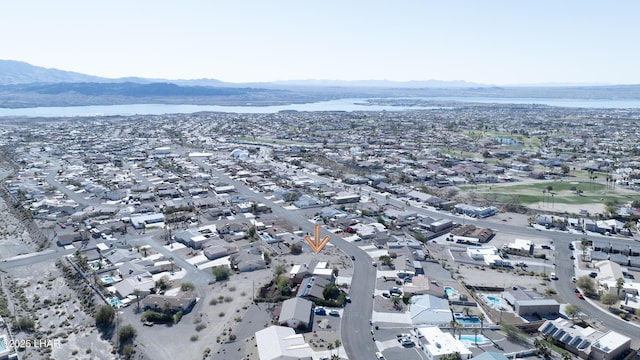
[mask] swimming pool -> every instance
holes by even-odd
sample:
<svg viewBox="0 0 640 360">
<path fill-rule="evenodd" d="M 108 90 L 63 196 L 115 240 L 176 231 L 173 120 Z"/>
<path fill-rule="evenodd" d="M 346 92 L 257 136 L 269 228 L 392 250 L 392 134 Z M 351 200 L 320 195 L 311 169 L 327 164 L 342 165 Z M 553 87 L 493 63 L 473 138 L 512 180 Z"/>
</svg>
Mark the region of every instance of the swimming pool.
<svg viewBox="0 0 640 360">
<path fill-rule="evenodd" d="M 476 335 L 472 334 L 471 335 L 467 334 L 460 336 L 460 340 L 464 342 L 475 344 L 476 342 Z M 477 343 L 479 344 L 483 344 L 488 342 L 488 340 L 482 335 L 477 335 Z"/>
<path fill-rule="evenodd" d="M 109 276 L 110 277 L 106 277 L 102 278 L 103 283 L 107 284 L 111 284 L 115 282 L 115 279 L 113 277 Z"/>
<path fill-rule="evenodd" d="M 108 299 L 111 305 L 117 308 L 119 308 L 123 306 L 123 304 L 121 300 L 117 298 L 113 297 Z"/>
<path fill-rule="evenodd" d="M 480 324 L 480 319 L 476 317 L 456 317 L 456 321 L 459 323 L 464 324 Z"/>
<path fill-rule="evenodd" d="M 450 287 L 446 286 L 448 287 L 444 287 L 445 294 L 448 296 L 450 296 L 457 295 L 457 291 L 454 288 Z"/>
<path fill-rule="evenodd" d="M 490 301 L 492 305 L 498 306 L 502 305 L 500 304 L 502 303 L 500 298 L 492 296 L 486 296 L 486 298 Z"/>
</svg>

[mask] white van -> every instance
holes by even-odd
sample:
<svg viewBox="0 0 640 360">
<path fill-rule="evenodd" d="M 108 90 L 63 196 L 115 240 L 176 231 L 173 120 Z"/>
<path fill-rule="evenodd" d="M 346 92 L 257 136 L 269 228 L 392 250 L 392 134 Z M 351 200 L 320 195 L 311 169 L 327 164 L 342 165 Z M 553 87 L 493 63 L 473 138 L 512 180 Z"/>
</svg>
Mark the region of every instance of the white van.
<svg viewBox="0 0 640 360">
<path fill-rule="evenodd" d="M 558 278 L 554 272 L 553 272 L 551 273 L 550 274 L 550 279 L 554 280 L 558 280 Z"/>
<path fill-rule="evenodd" d="M 381 352 L 376 352 L 376 356 L 377 360 L 385 360 L 385 359 Z"/>
</svg>

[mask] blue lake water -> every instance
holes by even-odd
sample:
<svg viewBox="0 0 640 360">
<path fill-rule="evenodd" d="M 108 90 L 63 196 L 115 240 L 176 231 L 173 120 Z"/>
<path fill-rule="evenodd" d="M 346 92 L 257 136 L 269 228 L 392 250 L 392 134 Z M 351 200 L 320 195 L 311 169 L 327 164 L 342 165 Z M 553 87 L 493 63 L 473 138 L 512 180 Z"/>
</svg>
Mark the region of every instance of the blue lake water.
<svg viewBox="0 0 640 360">
<path fill-rule="evenodd" d="M 201 112 L 252 113 L 276 113 L 282 111 L 398 111 L 435 109 L 439 107 L 426 106 L 422 107 L 416 106 L 366 105 L 367 98 L 346 98 L 342 99 L 301 104 L 295 104 L 268 106 L 231 106 L 209 105 L 178 105 L 156 104 L 106 105 L 57 107 L 42 107 L 13 109 L 7 108 L 0 108 L 0 117 L 14 116 L 21 117 L 65 117 L 88 116 L 108 116 L 119 115 L 123 116 L 138 115 L 187 114 Z M 609 99 L 571 99 L 549 98 L 507 98 L 485 97 L 414 97 L 413 99 L 444 101 L 485 103 L 508 104 L 535 104 L 562 107 L 583 108 L 640 108 L 640 99 L 613 100 Z M 401 99 L 412 99 L 411 97 L 405 97 Z"/>
</svg>

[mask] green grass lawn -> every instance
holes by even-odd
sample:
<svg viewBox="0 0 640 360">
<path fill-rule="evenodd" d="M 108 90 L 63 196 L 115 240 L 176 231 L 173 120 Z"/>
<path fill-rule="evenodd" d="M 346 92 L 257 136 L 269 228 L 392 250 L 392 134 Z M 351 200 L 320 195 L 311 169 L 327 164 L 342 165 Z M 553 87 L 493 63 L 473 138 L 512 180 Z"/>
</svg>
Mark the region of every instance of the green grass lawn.
<svg viewBox="0 0 640 360">
<path fill-rule="evenodd" d="M 501 186 L 491 187 L 488 185 L 484 185 L 476 187 L 472 186 L 465 186 L 460 188 L 464 190 L 475 190 L 479 195 L 502 202 L 513 202 L 513 196 L 517 197 L 521 205 L 528 205 L 539 202 L 570 204 L 580 205 L 583 204 L 601 204 L 608 201 L 621 204 L 640 198 L 640 194 L 636 195 L 623 194 L 603 184 L 587 182 L 570 182 L 557 182 L 543 182 L 531 184 L 524 184 L 509 186 Z M 577 189 L 584 191 L 580 196 L 576 192 Z M 548 191 L 549 187 L 554 195 L 552 197 Z"/>
</svg>

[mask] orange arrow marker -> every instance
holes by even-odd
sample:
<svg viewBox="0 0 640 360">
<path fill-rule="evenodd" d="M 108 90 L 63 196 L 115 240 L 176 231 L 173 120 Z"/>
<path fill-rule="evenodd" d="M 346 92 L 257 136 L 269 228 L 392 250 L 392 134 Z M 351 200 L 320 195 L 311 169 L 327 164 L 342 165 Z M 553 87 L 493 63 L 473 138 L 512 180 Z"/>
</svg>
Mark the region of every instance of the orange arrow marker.
<svg viewBox="0 0 640 360">
<path fill-rule="evenodd" d="M 329 236 L 325 236 L 322 240 L 321 242 L 320 237 L 320 229 L 319 224 L 315 224 L 315 239 L 312 240 L 307 234 L 305 237 L 305 239 L 315 253 L 317 253 L 322 250 L 323 247 L 328 243 L 330 239 Z"/>
</svg>

